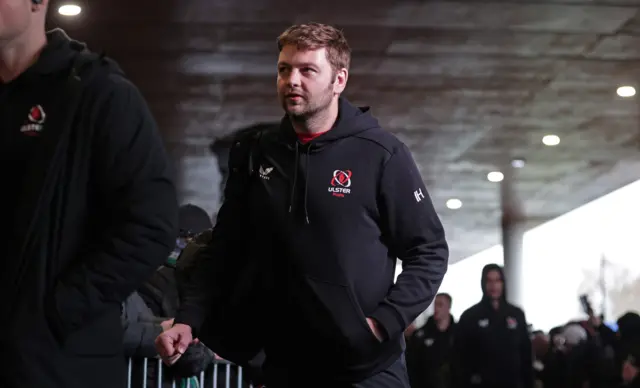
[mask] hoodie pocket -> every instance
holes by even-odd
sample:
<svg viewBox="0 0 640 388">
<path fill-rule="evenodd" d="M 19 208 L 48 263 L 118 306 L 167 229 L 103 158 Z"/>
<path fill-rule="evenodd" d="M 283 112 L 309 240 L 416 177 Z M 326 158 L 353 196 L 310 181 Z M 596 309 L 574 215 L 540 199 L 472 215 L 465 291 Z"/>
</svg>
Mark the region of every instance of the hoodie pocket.
<svg viewBox="0 0 640 388">
<path fill-rule="evenodd" d="M 311 277 L 306 277 L 307 283 L 312 294 L 312 302 L 304 305 L 306 319 L 322 339 L 337 347 L 345 359 L 356 359 L 369 358 L 374 351 L 379 347 L 380 342 L 369 327 L 364 313 L 357 302 L 352 292 L 348 286 L 319 280 Z"/>
</svg>

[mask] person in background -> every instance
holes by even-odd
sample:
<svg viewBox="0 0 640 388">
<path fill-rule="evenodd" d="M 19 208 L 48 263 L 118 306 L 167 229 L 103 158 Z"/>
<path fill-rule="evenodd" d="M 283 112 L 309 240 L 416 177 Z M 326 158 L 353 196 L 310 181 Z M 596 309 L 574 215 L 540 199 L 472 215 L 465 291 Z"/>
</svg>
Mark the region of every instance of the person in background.
<svg viewBox="0 0 640 388">
<path fill-rule="evenodd" d="M 177 200 L 172 171 L 157 125 L 141 94 L 113 60 L 92 52 L 82 43 L 72 40 L 60 29 L 44 32 L 49 0 L 0 0 L 0 174 L 7 187 L 0 208 L 0 244 L 3 248 L 0 288 L 3 316 L 0 322 L 0 386 L 32 388 L 109 388 L 125 386 L 126 366 L 123 357 L 121 305 L 163 262 L 173 247 L 177 230 Z"/>
<path fill-rule="evenodd" d="M 453 382 L 451 372 L 451 364 L 453 352 L 453 338 L 455 330 L 455 321 L 450 312 L 452 300 L 451 296 L 445 293 L 441 293 L 436 296 L 434 304 L 434 314 L 427 321 L 424 326 L 416 330 L 408 340 L 406 352 L 408 370 L 412 388 L 453 388 Z"/>
<path fill-rule="evenodd" d="M 524 313 L 521 309 L 507 302 L 504 273 L 502 267 L 495 264 L 489 264 L 482 269 L 481 280 L 483 296 L 481 301 L 464 312 L 459 319 L 454 340 L 456 363 L 454 374 L 458 388 L 531 388 L 534 382 L 533 367 L 533 358 L 531 342 Z"/>
<path fill-rule="evenodd" d="M 177 312 L 179 304 L 178 288 L 176 278 L 176 267 L 178 259 L 187 245 L 191 241 L 200 234 L 212 228 L 213 224 L 210 217 L 203 208 L 190 204 L 186 204 L 179 207 L 179 234 L 177 235 L 175 247 L 163 265 L 158 268 L 142 286 L 138 289 L 138 293 L 156 316 L 175 316 Z"/>
<path fill-rule="evenodd" d="M 629 311 L 625 313 L 617 320 L 618 328 L 617 338 L 618 336 L 616 351 L 618 356 L 621 361 L 626 360 L 633 348 L 640 347 L 640 316 L 638 313 Z"/>
</svg>

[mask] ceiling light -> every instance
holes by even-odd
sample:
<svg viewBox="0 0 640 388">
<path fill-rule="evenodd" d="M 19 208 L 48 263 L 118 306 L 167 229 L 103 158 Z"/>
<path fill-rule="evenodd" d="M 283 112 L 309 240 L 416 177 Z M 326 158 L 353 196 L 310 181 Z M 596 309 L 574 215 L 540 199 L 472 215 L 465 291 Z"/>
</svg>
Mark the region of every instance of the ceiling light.
<svg viewBox="0 0 640 388">
<path fill-rule="evenodd" d="M 487 179 L 491 182 L 500 182 L 504 179 L 504 175 L 501 172 L 497 171 L 493 171 L 495 172 L 491 172 L 487 175 Z"/>
<path fill-rule="evenodd" d="M 453 199 L 449 199 L 446 203 L 446 206 L 450 209 L 454 210 L 459 209 L 462 207 L 462 201 L 458 199 L 454 198 L 451 198 Z"/>
<path fill-rule="evenodd" d="M 75 16 L 81 13 L 82 10 L 80 6 L 73 4 L 67 4 L 60 6 L 58 9 L 59 14 L 66 16 Z"/>
<path fill-rule="evenodd" d="M 543 144 L 547 145 L 548 146 L 555 146 L 559 144 L 560 143 L 560 139 L 558 136 L 554 135 L 545 135 L 542 140 Z"/>
<path fill-rule="evenodd" d="M 621 97 L 631 97 L 635 95 L 636 91 L 634 87 L 630 86 L 621 86 L 616 90 L 617 94 Z"/>
<path fill-rule="evenodd" d="M 525 166 L 526 162 L 524 159 L 513 159 L 511 162 L 512 167 L 517 168 L 522 168 Z"/>
</svg>

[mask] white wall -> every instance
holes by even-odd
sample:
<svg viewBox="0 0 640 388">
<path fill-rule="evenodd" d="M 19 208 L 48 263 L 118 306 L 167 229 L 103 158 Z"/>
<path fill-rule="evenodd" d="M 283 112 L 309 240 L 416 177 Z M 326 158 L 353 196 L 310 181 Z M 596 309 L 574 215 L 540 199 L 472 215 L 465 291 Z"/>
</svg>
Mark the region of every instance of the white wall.
<svg viewBox="0 0 640 388">
<path fill-rule="evenodd" d="M 602 294 L 600 290 L 600 266 L 602 258 L 606 259 L 605 284 L 610 297 L 607 303 L 606 318 L 616 320 L 623 310 L 634 308 L 640 311 L 640 294 L 635 305 L 624 304 L 614 293 L 626 284 L 640 278 L 640 186 L 638 181 L 536 228 L 526 233 L 524 240 L 524 268 L 525 274 L 524 297 L 527 317 L 536 327 L 546 330 L 571 319 L 583 316 L 578 299 L 581 293 L 588 293 L 597 313 L 601 313 Z"/>
</svg>

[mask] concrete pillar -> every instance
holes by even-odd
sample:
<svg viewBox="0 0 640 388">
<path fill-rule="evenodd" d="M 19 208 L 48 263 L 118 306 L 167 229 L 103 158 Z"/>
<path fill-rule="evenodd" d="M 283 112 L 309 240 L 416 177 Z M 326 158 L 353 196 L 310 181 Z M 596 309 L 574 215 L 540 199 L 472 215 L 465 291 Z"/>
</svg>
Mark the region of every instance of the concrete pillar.
<svg viewBox="0 0 640 388">
<path fill-rule="evenodd" d="M 503 252 L 505 280 L 508 301 L 513 304 L 520 307 L 524 307 L 524 295 L 523 250 L 524 234 L 527 228 L 527 224 L 521 199 L 518 197 L 514 179 L 515 169 L 507 168 L 504 174 L 504 179 L 501 184 L 501 207 L 502 211 L 501 224 Z"/>
<path fill-rule="evenodd" d="M 505 283 L 508 301 L 513 304 L 520 307 L 524 307 L 524 288 L 525 282 L 524 278 L 523 251 L 524 234 L 526 230 L 525 223 L 503 217 L 502 228 L 502 237 L 505 279 Z"/>
</svg>

